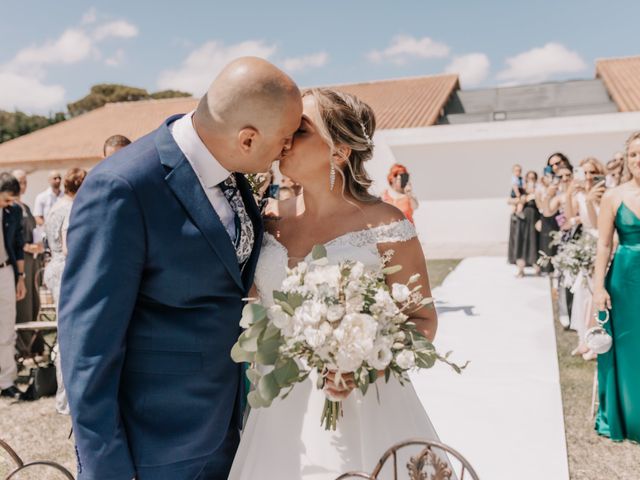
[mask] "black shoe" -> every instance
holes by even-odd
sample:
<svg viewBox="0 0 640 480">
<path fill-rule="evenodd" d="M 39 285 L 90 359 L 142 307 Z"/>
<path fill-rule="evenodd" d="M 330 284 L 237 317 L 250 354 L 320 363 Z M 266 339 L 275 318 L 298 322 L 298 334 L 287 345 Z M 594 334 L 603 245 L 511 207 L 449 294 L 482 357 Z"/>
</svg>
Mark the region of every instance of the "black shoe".
<svg viewBox="0 0 640 480">
<path fill-rule="evenodd" d="M 0 391 L 0 396 L 12 398 L 18 400 L 22 397 L 22 392 L 15 386 L 13 385 L 5 389 L 1 390 Z"/>
</svg>

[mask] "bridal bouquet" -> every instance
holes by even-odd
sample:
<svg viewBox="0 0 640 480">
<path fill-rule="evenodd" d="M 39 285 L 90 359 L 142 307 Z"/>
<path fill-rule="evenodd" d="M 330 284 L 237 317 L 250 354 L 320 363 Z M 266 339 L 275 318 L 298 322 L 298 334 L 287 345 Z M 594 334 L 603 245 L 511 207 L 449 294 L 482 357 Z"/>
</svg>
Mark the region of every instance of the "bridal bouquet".
<svg viewBox="0 0 640 480">
<path fill-rule="evenodd" d="M 386 254 L 379 267 L 373 270 L 358 262 L 348 261 L 337 264 L 328 264 L 325 247 L 317 245 L 312 252 L 312 261 L 300 263 L 290 270 L 279 291 L 272 292 L 275 304 L 267 308 L 257 303 L 248 304 L 244 307 L 241 325 L 245 329 L 230 353 L 235 362 L 251 362 L 247 376 L 255 388 L 248 395 L 249 404 L 254 408 L 267 407 L 278 397 L 285 398 L 296 384 L 305 380 L 313 370 L 318 373 L 318 389 L 324 388 L 327 372 L 335 371 L 335 382 L 340 384 L 344 373 L 352 373 L 356 385 L 364 395 L 383 372 L 386 382 L 393 374 L 403 386 L 408 379 L 408 371 L 413 368 L 431 368 L 438 359 L 448 364 L 459 373 L 466 366 L 460 367 L 448 361 L 449 353 L 442 356 L 409 319 L 411 312 L 433 303 L 432 298 L 422 298 L 419 286 L 411 287 L 419 280 L 419 275 L 412 276 L 407 284 L 393 284 L 391 290 L 385 282 L 385 276 L 399 271 L 401 267 L 387 267 L 393 251 Z M 342 414 L 341 402 L 327 397 L 321 419 L 325 429 L 335 430 L 338 419 Z"/>
<path fill-rule="evenodd" d="M 563 232 L 551 232 L 552 239 L 551 246 L 559 246 L 556 255 L 549 256 L 540 251 L 541 256 L 538 262 L 541 266 L 545 266 L 551 263 L 555 269 L 562 274 L 562 286 L 569 288 L 575 285 L 577 279 L 581 279 L 586 282 L 588 278 L 592 276 L 594 268 L 597 248 L 597 240 L 596 236 L 584 230 L 581 234 L 566 241 L 562 241 Z"/>
</svg>

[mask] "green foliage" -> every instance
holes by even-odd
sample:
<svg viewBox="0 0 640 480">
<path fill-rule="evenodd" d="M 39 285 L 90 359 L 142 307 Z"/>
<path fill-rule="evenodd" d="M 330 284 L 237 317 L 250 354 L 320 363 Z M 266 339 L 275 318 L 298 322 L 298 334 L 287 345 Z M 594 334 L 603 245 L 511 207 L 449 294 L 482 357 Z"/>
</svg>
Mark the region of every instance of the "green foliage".
<svg viewBox="0 0 640 480">
<path fill-rule="evenodd" d="M 150 94 L 144 89 L 118 84 L 99 84 L 91 87 L 90 93 L 78 101 L 67 104 L 70 116 L 74 117 L 103 106 L 108 103 L 135 101 L 153 99 L 162 99 L 178 97 L 190 97 L 189 93 L 173 90 L 166 90 Z"/>
<path fill-rule="evenodd" d="M 12 139 L 32 132 L 59 122 L 65 119 L 65 114 L 60 111 L 47 117 L 39 115 L 29 115 L 20 111 L 10 112 L 0 110 L 0 143 L 7 141 Z"/>
</svg>

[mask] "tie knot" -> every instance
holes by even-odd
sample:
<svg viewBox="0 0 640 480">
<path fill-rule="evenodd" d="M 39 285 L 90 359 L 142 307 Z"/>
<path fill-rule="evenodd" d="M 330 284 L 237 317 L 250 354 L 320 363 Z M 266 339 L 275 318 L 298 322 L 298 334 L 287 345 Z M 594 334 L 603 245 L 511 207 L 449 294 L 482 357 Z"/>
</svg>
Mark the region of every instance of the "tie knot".
<svg viewBox="0 0 640 480">
<path fill-rule="evenodd" d="M 235 189 L 237 188 L 237 184 L 234 173 L 232 174 L 223 181 L 218 184 L 218 185 L 222 190 Z"/>
</svg>

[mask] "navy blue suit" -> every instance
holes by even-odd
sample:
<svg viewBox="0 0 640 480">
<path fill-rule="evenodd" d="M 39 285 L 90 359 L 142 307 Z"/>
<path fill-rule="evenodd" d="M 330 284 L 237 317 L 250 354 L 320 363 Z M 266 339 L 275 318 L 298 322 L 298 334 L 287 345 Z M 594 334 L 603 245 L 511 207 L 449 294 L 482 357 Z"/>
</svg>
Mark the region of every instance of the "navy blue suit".
<svg viewBox="0 0 640 480">
<path fill-rule="evenodd" d="M 4 208 L 3 217 L 2 233 L 4 238 L 4 243 L 8 259 L 13 267 L 16 282 L 18 277 L 17 261 L 24 259 L 24 243 L 22 223 L 22 208 L 18 205 L 12 205 Z"/>
<path fill-rule="evenodd" d="M 168 125 L 180 116 L 173 116 L 155 131 L 105 160 L 89 173 L 75 200 L 68 233 L 68 256 L 61 289 L 59 331 L 62 369 L 70 405 L 78 455 L 79 480 L 129 480 L 135 475 L 140 480 L 225 479 L 237 446 L 243 396 L 240 366 L 231 361 L 230 351 L 240 332 L 239 322 L 244 299 L 251 285 L 262 238 L 262 223 L 247 181 L 238 174 L 238 185 L 256 233 L 254 251 L 241 272 L 230 237 L 205 194 L 191 166 L 174 141 Z"/>
</svg>

